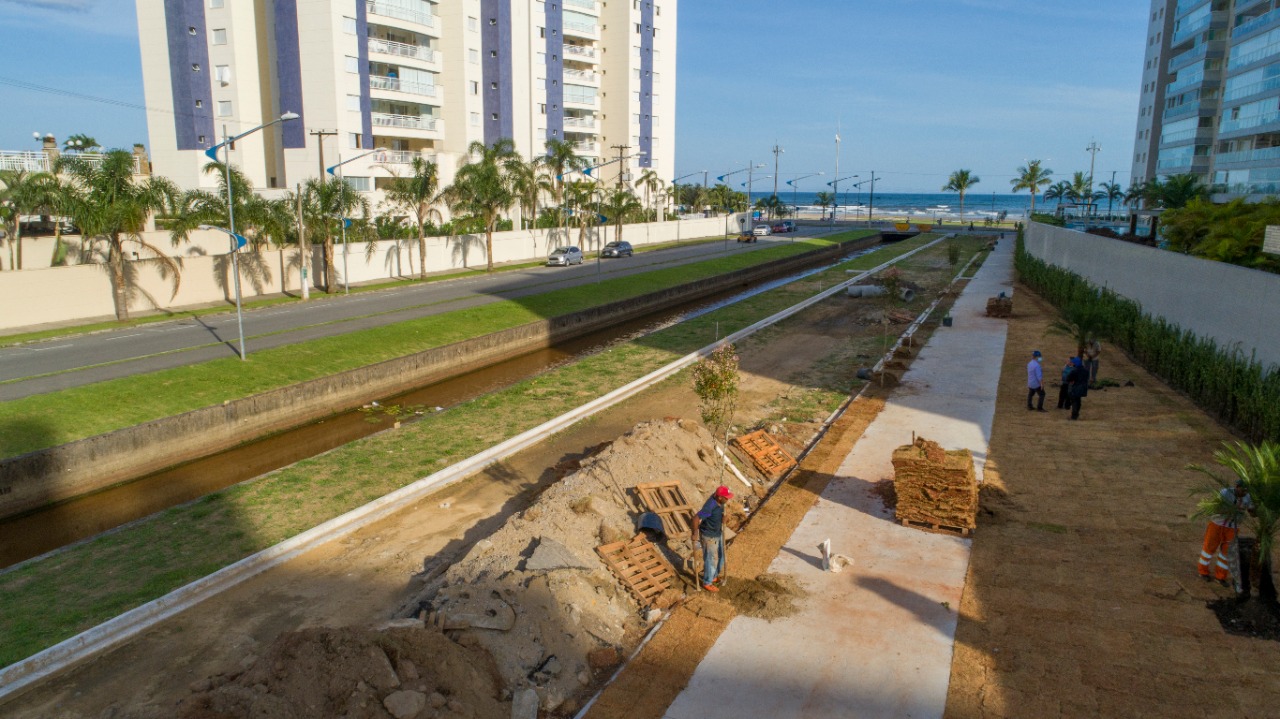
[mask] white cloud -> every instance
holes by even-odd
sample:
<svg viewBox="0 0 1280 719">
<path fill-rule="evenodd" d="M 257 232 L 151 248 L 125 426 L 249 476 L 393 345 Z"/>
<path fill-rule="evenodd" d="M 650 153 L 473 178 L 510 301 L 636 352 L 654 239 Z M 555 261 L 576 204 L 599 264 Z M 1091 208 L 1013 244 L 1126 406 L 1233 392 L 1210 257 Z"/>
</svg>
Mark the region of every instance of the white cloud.
<svg viewBox="0 0 1280 719">
<path fill-rule="evenodd" d="M 86 13 L 92 8 L 92 0 L 0 0 L 0 7 L 7 5 L 13 5 L 21 7 L 61 12 Z"/>
<path fill-rule="evenodd" d="M 74 39 L 67 31 L 75 31 L 90 35 L 132 38 L 137 36 L 135 3 L 130 0 L 0 0 L 0 26 L 9 29 L 28 29 L 36 31 L 48 31 L 51 22 L 57 24 L 64 40 L 70 40 L 74 47 Z"/>
</svg>

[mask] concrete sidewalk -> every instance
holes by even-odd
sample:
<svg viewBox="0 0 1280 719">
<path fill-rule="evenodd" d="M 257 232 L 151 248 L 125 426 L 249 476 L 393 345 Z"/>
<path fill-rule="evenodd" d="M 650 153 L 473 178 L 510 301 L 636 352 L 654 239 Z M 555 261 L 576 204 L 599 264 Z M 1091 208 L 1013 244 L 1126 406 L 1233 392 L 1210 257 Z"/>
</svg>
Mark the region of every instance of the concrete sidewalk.
<svg viewBox="0 0 1280 719">
<path fill-rule="evenodd" d="M 896 447 L 910 443 L 913 432 L 951 449 L 967 448 L 974 453 L 980 480 L 987 455 L 1007 328 L 1007 321 L 985 318 L 985 303 L 988 297 L 1013 290 L 1013 239 L 1000 243 L 953 306 L 954 328 L 940 328 L 923 349 L 884 408 L 843 461 L 834 478 L 770 566 L 768 571 L 793 575 L 809 592 L 795 615 L 771 622 L 740 616 L 733 620 L 664 715 L 667 719 L 860 717 L 941 717 L 945 708 L 957 617 L 969 559 L 970 540 L 899 527 L 871 488 L 876 481 L 892 477 L 891 454 Z M 833 551 L 853 557 L 856 564 L 840 573 L 822 573 L 818 544 L 830 537 Z"/>
</svg>

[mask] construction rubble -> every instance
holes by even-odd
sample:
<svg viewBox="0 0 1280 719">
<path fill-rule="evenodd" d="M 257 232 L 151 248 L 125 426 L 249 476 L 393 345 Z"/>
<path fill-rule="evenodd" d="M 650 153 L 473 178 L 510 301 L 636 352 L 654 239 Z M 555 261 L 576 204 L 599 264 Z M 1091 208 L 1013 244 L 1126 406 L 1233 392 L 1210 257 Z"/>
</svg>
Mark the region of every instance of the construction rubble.
<svg viewBox="0 0 1280 719">
<path fill-rule="evenodd" d="M 938 443 L 917 437 L 912 444 L 902 446 L 893 451 L 892 462 L 895 472 L 896 516 L 899 522 L 905 525 L 959 534 L 967 536 L 976 526 L 975 520 L 978 507 L 978 485 L 971 453 L 967 450 L 944 450 Z"/>
</svg>

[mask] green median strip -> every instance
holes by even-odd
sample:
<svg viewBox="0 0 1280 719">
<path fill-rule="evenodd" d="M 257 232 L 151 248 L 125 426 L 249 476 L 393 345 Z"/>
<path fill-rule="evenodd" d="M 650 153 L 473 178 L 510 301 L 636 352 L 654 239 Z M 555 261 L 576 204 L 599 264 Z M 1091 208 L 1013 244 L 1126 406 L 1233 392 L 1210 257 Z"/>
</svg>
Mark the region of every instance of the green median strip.
<svg viewBox="0 0 1280 719">
<path fill-rule="evenodd" d="M 921 238 L 890 246 L 801 281 L 777 288 L 648 336 L 612 348 L 390 432 L 378 434 L 156 515 L 0 575 L 0 666 L 11 664 L 155 598 L 525 431 L 627 383 L 727 333 L 732 333 L 847 278 L 846 269 L 867 269 L 927 242 Z M 944 248 L 931 248 L 926 254 L 942 253 Z"/>
<path fill-rule="evenodd" d="M 812 239 L 604 281 L 590 285 L 556 290 L 515 300 L 507 300 L 375 328 L 254 352 L 246 363 L 232 357 L 13 400 L 0 406 L 0 456 L 7 457 L 53 446 L 318 378 L 544 319 L 753 266 L 865 236 L 867 232 L 851 232 L 830 238 Z"/>
</svg>

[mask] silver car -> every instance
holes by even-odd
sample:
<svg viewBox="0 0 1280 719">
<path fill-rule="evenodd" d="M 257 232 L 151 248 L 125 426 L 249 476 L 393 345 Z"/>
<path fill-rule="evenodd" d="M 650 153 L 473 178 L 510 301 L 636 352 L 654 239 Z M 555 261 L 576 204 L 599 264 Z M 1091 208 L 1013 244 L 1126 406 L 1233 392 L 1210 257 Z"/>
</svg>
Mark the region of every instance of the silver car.
<svg viewBox="0 0 1280 719">
<path fill-rule="evenodd" d="M 547 262 L 547 266 L 566 266 L 583 263 L 583 254 L 580 248 L 573 246 L 555 248 L 549 256 Z"/>
</svg>

